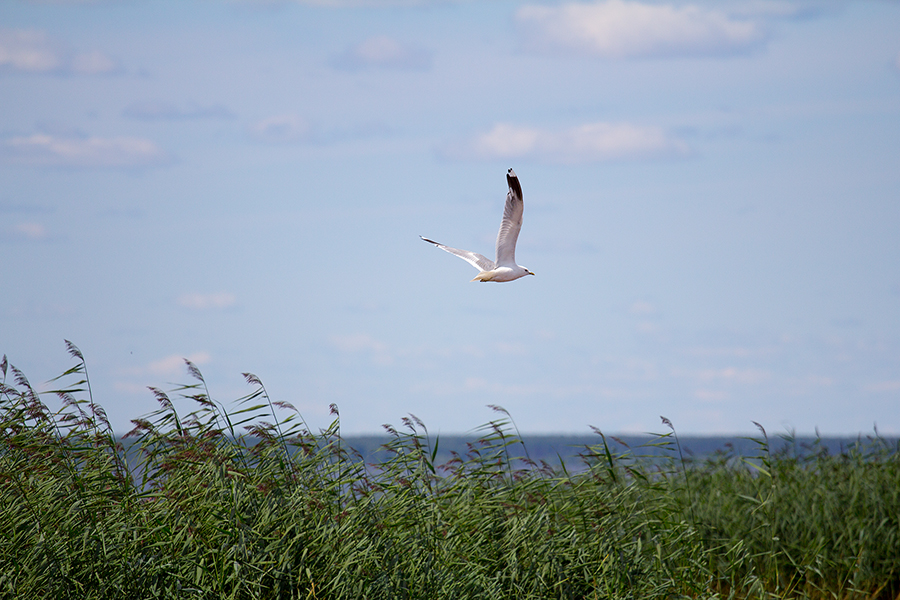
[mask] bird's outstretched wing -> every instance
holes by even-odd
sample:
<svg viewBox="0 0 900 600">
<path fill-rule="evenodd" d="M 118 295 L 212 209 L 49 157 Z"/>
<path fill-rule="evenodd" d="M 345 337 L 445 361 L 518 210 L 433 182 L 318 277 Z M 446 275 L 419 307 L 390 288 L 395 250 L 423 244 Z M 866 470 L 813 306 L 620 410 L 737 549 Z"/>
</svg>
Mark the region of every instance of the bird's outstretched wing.
<svg viewBox="0 0 900 600">
<path fill-rule="evenodd" d="M 432 244 L 445 251 L 461 258 L 468 262 L 481 271 L 488 271 L 494 269 L 495 265 L 493 261 L 478 253 L 454 248 L 444 245 L 430 239 L 420 236 L 421 239 Z"/>
<path fill-rule="evenodd" d="M 515 266 L 515 249 L 519 233 L 522 225 L 524 206 L 521 186 L 517 177 L 511 167 L 507 174 L 507 178 L 509 189 L 507 196 L 502 220 L 496 243 L 496 266 Z"/>
</svg>

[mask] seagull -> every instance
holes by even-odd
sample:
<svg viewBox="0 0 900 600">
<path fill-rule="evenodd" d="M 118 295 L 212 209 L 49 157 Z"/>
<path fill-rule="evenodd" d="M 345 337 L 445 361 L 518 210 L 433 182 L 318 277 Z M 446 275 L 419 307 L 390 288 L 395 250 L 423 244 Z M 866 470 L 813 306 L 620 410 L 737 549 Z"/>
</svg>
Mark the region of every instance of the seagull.
<svg viewBox="0 0 900 600">
<path fill-rule="evenodd" d="M 513 169 L 509 168 L 507 173 L 508 191 L 502 220 L 496 243 L 496 261 L 492 261 L 483 255 L 470 251 L 453 248 L 421 236 L 424 241 L 432 244 L 445 251 L 455 255 L 470 263 L 479 270 L 478 275 L 470 281 L 492 282 L 509 282 L 534 273 L 515 262 L 515 248 L 522 223 L 524 206 L 521 186 Z"/>
</svg>

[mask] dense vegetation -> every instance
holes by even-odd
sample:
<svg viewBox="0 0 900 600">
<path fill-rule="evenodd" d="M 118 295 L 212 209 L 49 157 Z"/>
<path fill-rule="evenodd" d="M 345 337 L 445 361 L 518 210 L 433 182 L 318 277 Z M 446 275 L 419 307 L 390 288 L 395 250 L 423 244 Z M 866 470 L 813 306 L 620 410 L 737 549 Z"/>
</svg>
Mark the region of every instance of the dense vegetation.
<svg viewBox="0 0 900 600">
<path fill-rule="evenodd" d="M 211 399 L 197 367 L 186 364 L 194 382 L 168 393 L 153 389 L 161 408 L 136 424 L 122 446 L 92 396 L 83 356 L 69 343 L 76 365 L 55 379 L 64 409 L 52 414 L 25 377 L 3 358 L 0 394 L 0 596 L 12 598 L 598 598 L 900 598 L 900 449 L 876 435 L 839 455 L 813 445 L 804 452 L 772 452 L 761 427 L 758 458 L 747 461 L 726 450 L 698 461 L 681 456 L 674 428 L 653 443 L 670 449 L 668 458 L 642 456 L 640 448 L 623 449 L 598 431 L 595 445 L 584 448 L 582 470 L 534 463 L 503 409 L 467 452 L 435 465 L 439 443 L 414 416 L 393 430 L 381 461 L 368 465 L 340 438 L 338 417 L 328 429 L 314 434 L 290 407 L 270 400 L 260 380 L 246 373 L 252 391 L 229 412 Z M 175 394 L 193 400 L 197 410 L 179 416 L 170 399 Z"/>
</svg>

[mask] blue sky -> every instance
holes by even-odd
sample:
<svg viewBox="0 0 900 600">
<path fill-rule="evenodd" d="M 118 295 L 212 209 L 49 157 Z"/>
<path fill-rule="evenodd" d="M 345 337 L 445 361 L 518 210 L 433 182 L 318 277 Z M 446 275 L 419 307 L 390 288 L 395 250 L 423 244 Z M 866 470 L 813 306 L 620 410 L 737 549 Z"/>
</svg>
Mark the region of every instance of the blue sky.
<svg viewBox="0 0 900 600">
<path fill-rule="evenodd" d="M 893 2 L 428 2 L 6 1 L 0 7 L 0 350 L 38 386 L 72 365 L 62 340 L 71 340 L 84 352 L 96 399 L 119 431 L 156 406 L 147 385 L 169 389 L 188 380 L 182 356 L 198 364 L 215 398 L 226 404 L 250 391 L 240 373 L 256 373 L 274 399 L 294 404 L 313 427 L 329 423 L 328 406 L 339 405 L 344 433 L 372 432 L 414 413 L 434 431 L 465 432 L 494 417 L 487 404 L 505 406 L 523 432 L 659 431 L 663 414 L 683 433 L 750 433 L 756 420 L 772 431 L 900 434 L 900 4 Z M 538 275 L 506 284 L 471 283 L 471 266 L 420 241 L 419 235 L 492 256 L 510 166 L 520 175 L 526 208 L 516 259 Z"/>
</svg>

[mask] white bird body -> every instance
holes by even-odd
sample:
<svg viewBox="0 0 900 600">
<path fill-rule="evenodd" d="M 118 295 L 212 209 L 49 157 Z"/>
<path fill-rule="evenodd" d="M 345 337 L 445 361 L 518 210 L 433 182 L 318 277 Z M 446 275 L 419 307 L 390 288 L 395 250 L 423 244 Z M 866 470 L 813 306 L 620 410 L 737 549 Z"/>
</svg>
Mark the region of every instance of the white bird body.
<svg viewBox="0 0 900 600">
<path fill-rule="evenodd" d="M 503 217 L 496 244 L 496 260 L 492 261 L 484 256 L 474 252 L 453 248 L 420 236 L 423 240 L 463 259 L 479 269 L 479 273 L 472 281 L 508 282 L 534 273 L 515 263 L 515 249 L 518 236 L 522 225 L 524 206 L 521 187 L 515 172 L 510 167 L 507 174 L 508 190 Z"/>
</svg>

